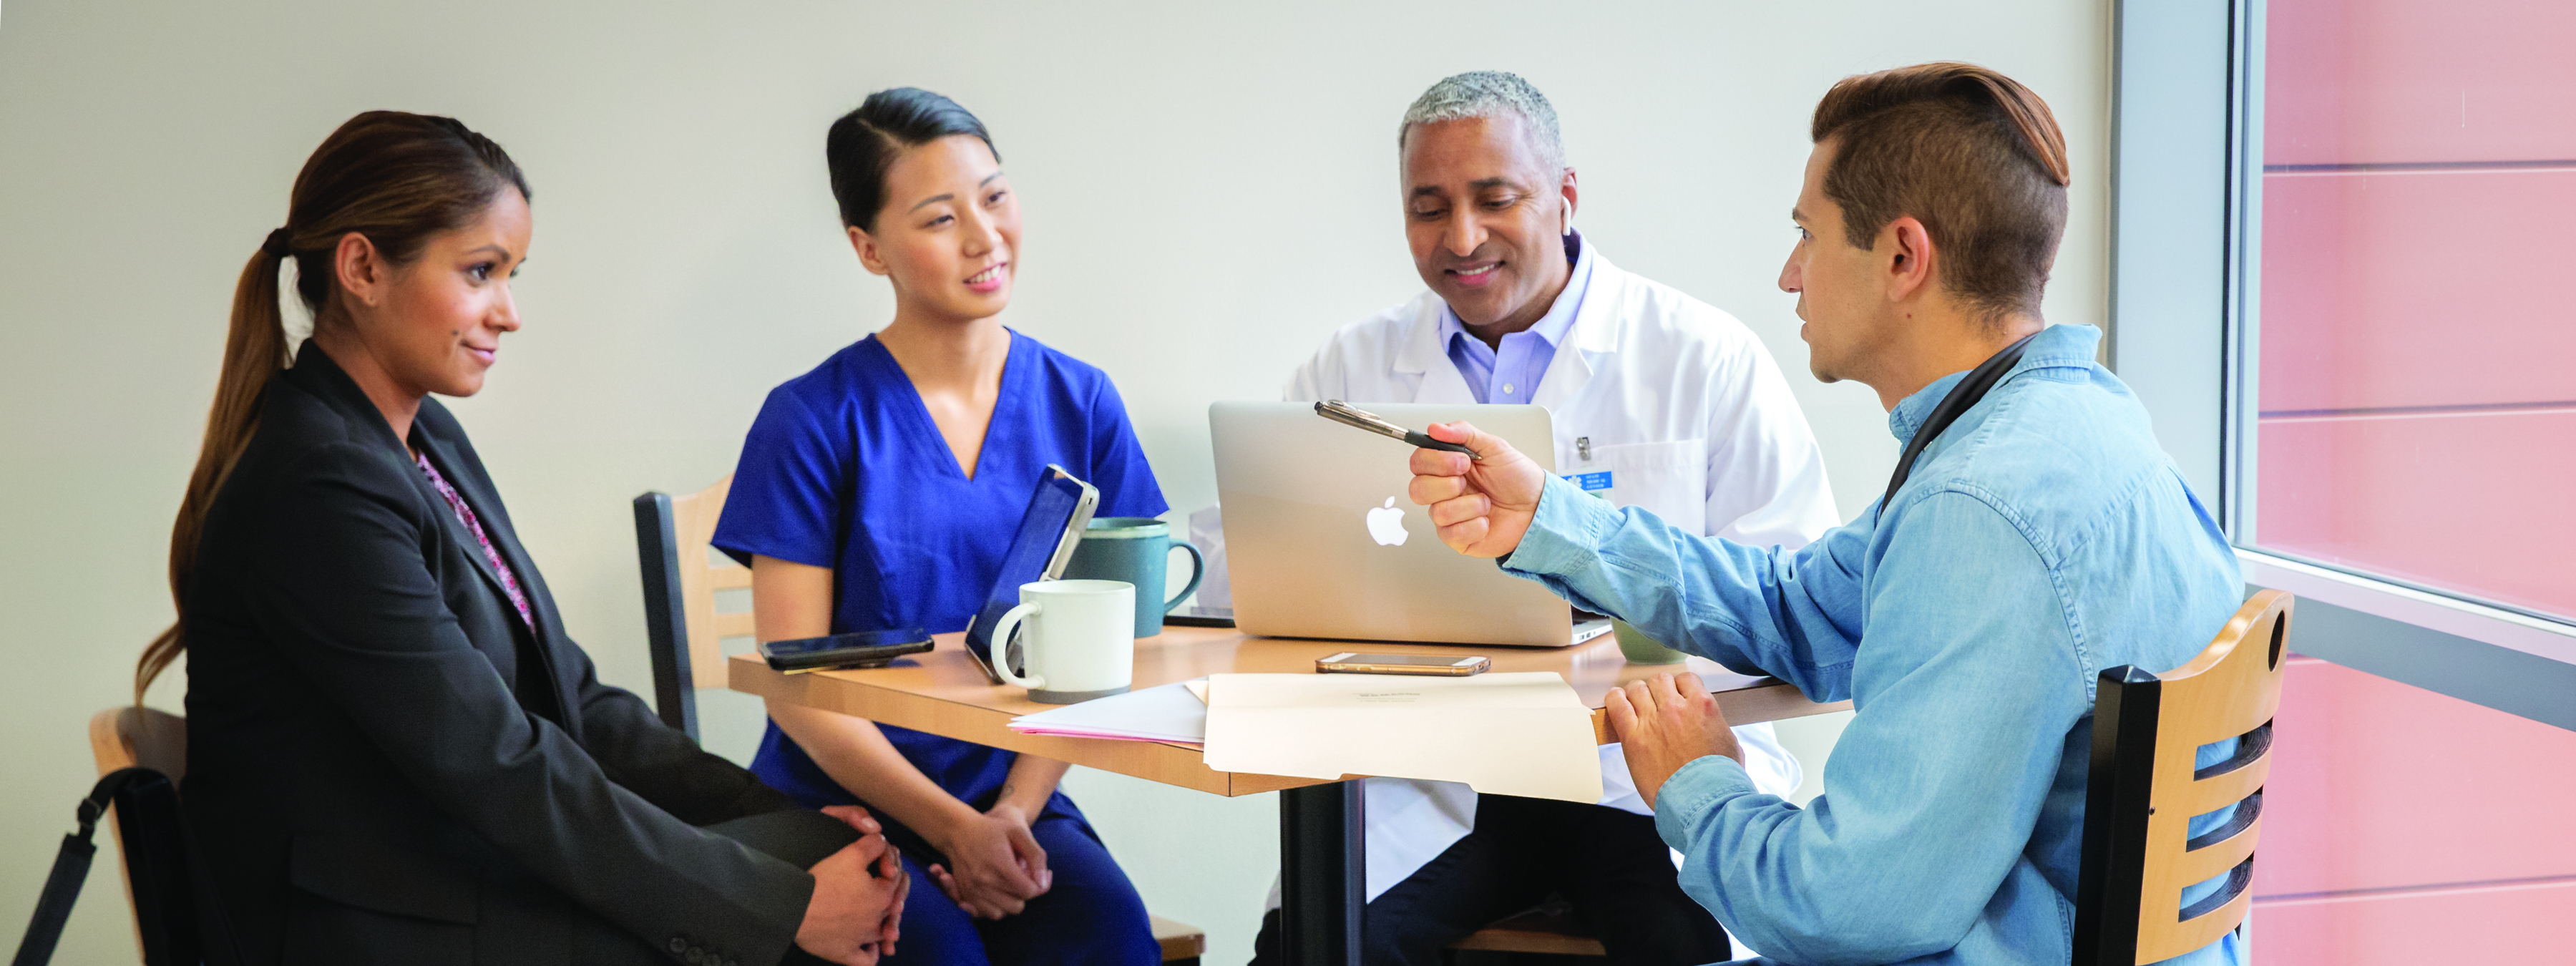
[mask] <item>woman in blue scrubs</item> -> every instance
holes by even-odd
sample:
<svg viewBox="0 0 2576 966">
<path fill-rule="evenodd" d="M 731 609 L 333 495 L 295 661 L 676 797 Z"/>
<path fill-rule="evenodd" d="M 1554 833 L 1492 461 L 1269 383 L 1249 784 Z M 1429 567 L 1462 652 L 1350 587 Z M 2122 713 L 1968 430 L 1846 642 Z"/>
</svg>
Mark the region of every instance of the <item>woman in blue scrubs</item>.
<svg viewBox="0 0 2576 966">
<path fill-rule="evenodd" d="M 713 543 L 753 568 L 757 636 L 764 641 L 910 626 L 941 632 L 964 630 L 991 587 L 1041 471 L 1056 463 L 1100 489 L 1099 516 L 1157 516 L 1167 509 L 1114 388 L 1103 372 L 1003 326 L 1020 250 L 1020 210 L 982 123 L 941 95 L 905 88 L 877 92 L 831 127 L 826 144 L 832 186 L 848 236 L 864 268 L 890 281 L 897 299 L 893 321 L 771 392 L 750 432 Z M 807 805 L 860 804 L 935 854 L 906 854 L 916 887 L 902 917 L 900 953 L 887 963 L 1000 964 L 1155 964 L 1160 958 L 1141 899 L 1074 804 L 1056 789 L 1066 764 L 777 702 L 752 771 Z"/>
</svg>

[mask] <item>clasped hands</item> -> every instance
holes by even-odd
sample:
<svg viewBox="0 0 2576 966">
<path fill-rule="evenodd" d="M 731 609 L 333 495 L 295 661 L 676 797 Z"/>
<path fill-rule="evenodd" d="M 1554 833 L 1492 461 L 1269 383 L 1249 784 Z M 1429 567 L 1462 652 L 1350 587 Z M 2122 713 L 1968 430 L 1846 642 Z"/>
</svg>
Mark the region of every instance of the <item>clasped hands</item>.
<svg viewBox="0 0 2576 966">
<path fill-rule="evenodd" d="M 794 941 L 808 953 L 843 966 L 871 966 L 880 956 L 893 954 L 910 882 L 897 853 L 884 838 L 881 825 L 864 809 L 854 806 L 831 806 L 821 811 L 861 832 L 861 839 L 839 850 L 808 869 L 816 885 Z"/>
<path fill-rule="evenodd" d="M 926 869 L 932 881 L 966 913 L 974 918 L 996 920 L 1022 912 L 1027 903 L 1051 889 L 1052 877 L 1045 852 L 1030 831 L 1031 818 L 1021 806 L 1003 800 L 985 812 L 958 821 L 932 833 L 935 846 L 949 859 L 948 865 L 932 864 Z"/>
<path fill-rule="evenodd" d="M 878 823 L 863 808 L 836 805 L 822 810 L 862 832 L 862 838 L 810 868 L 817 886 L 795 943 L 809 953 L 844 966 L 871 966 L 880 956 L 893 954 L 909 883 L 898 851 L 889 846 Z M 1030 831 L 1028 815 L 1017 805 L 1002 802 L 989 811 L 941 830 L 936 844 L 957 868 L 932 863 L 926 870 L 934 883 L 972 917 L 997 919 L 1024 911 L 1026 902 L 1047 892 L 1053 882 L 1044 851 Z"/>
<path fill-rule="evenodd" d="M 1503 440 L 1463 422 L 1433 424 L 1425 430 L 1432 438 L 1466 445 L 1476 457 L 1441 450 L 1415 449 L 1408 498 L 1426 507 L 1443 543 L 1469 557 L 1502 558 L 1515 551 L 1531 526 L 1548 473 Z M 1614 736 L 1620 742 L 1639 795 L 1651 807 L 1662 784 L 1685 765 L 1705 756 L 1720 755 L 1742 761 L 1743 755 L 1715 701 L 1695 674 L 1660 673 L 1609 692 L 1607 709 Z"/>
</svg>

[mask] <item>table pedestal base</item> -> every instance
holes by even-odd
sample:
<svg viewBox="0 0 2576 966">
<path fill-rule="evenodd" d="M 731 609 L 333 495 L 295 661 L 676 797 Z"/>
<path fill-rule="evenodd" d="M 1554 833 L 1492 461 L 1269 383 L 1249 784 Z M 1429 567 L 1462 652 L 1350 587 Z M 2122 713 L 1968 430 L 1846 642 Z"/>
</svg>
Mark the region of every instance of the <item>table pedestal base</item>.
<svg viewBox="0 0 2576 966">
<path fill-rule="evenodd" d="M 1365 803 L 1360 780 L 1284 789 L 1281 794 L 1282 932 L 1284 958 L 1288 966 L 1360 966 L 1363 917 L 1366 896 L 1364 817 Z"/>
</svg>

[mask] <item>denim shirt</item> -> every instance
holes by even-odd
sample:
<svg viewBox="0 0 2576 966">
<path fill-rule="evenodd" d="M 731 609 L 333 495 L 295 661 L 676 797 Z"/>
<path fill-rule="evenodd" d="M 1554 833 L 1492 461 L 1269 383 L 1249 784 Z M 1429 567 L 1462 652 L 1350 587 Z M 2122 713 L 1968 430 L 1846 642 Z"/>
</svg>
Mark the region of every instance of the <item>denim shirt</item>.
<svg viewBox="0 0 2576 966">
<path fill-rule="evenodd" d="M 2070 960 L 2096 673 L 2126 663 L 2161 673 L 2201 652 L 2240 605 L 2243 585 L 2227 539 L 2153 438 L 2147 414 L 2126 386 L 2092 359 L 2100 331 L 2085 325 L 2045 329 L 1991 393 L 1932 442 L 1894 498 L 1795 553 L 1700 537 L 1548 479 L 1531 528 L 1503 568 L 1545 584 L 1580 608 L 1621 616 L 1653 637 L 1743 672 L 1777 675 L 1820 703 L 1851 699 L 1856 712 L 1825 768 L 1822 793 L 1803 808 L 1755 790 L 1735 760 L 1709 755 L 1687 765 L 1660 788 L 1655 818 L 1663 839 L 1686 856 L 1682 887 L 1757 952 L 1801 964 L 2057 964 Z M 1963 373 L 1937 380 L 1892 410 L 1889 427 L 1902 445 Z M 2235 934 L 2170 963 L 2244 963 L 2244 943 Z M 2232 754 L 2234 740 L 2201 748 L 2203 765 Z M 2227 819 L 2223 811 L 2194 822 L 2195 834 Z M 2186 902 L 2215 889 L 2217 880 L 2186 890 Z"/>
</svg>

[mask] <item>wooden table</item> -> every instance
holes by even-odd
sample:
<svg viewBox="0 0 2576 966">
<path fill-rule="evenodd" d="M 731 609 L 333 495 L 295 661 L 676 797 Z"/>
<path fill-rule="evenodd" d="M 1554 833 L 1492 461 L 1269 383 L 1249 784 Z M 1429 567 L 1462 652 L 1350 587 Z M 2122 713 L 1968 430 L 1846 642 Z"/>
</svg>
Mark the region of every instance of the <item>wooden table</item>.
<svg viewBox="0 0 2576 966">
<path fill-rule="evenodd" d="M 962 633 L 937 635 L 934 649 L 886 668 L 787 675 L 774 671 L 753 654 L 736 655 L 728 663 L 728 684 L 735 691 L 1225 796 L 1282 790 L 1282 888 L 1286 959 L 1297 966 L 1351 966 L 1359 961 L 1360 914 L 1365 902 L 1363 815 L 1359 782 L 1221 772 L 1207 768 L 1197 747 L 1181 744 L 1021 735 L 1007 728 L 1009 719 L 1058 706 L 1030 702 L 1022 688 L 990 684 L 967 653 Z M 1729 722 L 1740 725 L 1843 710 L 1848 702 L 1820 706 L 1777 679 L 1744 677 L 1703 659 L 1657 666 L 1627 664 L 1610 635 L 1563 650 L 1415 645 L 1249 637 L 1230 629 L 1170 627 L 1158 636 L 1138 639 L 1133 688 L 1142 689 L 1223 672 L 1311 673 L 1318 658 L 1345 651 L 1489 656 L 1494 670 L 1559 672 L 1594 710 L 1596 741 L 1610 740 L 1601 707 L 1610 688 L 1661 671 L 1694 670 L 1707 677 Z"/>
</svg>

